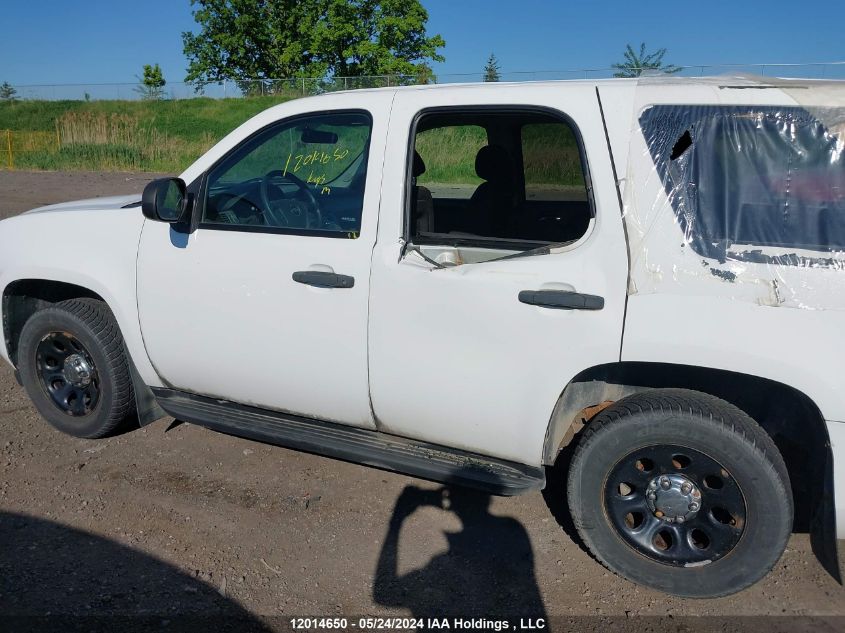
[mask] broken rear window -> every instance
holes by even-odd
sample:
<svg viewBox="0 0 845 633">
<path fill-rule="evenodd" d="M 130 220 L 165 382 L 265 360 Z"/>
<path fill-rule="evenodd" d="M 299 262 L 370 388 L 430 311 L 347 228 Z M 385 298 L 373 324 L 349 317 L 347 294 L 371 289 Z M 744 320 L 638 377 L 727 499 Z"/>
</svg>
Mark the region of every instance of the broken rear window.
<svg viewBox="0 0 845 633">
<path fill-rule="evenodd" d="M 832 133 L 807 111 L 798 107 L 668 106 L 649 107 L 641 116 L 640 123 L 648 147 L 678 220 L 691 247 L 702 256 L 723 260 L 732 244 L 772 248 L 785 254 L 789 248 L 831 252 L 845 249 L 845 138 Z"/>
</svg>

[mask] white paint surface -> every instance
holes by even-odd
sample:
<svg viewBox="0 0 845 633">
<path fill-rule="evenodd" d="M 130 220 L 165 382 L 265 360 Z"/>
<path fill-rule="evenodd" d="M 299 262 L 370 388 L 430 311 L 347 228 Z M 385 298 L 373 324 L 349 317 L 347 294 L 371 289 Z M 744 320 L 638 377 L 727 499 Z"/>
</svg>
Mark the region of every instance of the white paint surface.
<svg viewBox="0 0 845 633">
<path fill-rule="evenodd" d="M 143 220 L 139 209 L 118 209 L 129 198 L 103 199 L 50 207 L 0 223 L 0 289 L 18 278 L 50 279 L 78 284 L 102 295 L 114 312 L 142 378 L 152 386 L 169 384 L 193 391 L 399 433 L 537 465 L 556 398 L 573 376 L 591 366 L 620 359 L 639 360 L 717 367 L 773 379 L 804 391 L 829 419 L 845 420 L 845 402 L 840 393 L 845 300 L 839 271 L 815 269 L 775 270 L 744 265 L 734 285 L 710 274 L 681 247 L 682 236 L 671 214 L 652 215 L 667 206 L 635 122 L 639 111 L 651 103 L 796 103 L 790 95 L 774 89 L 724 90 L 717 81 L 656 86 L 625 81 L 450 86 L 348 92 L 298 100 L 269 109 L 237 128 L 182 174 L 188 183 L 248 136 L 271 123 L 300 113 L 363 108 L 373 113 L 374 126 L 361 235 L 355 240 L 201 230 L 190 236 L 184 248 L 172 243 L 169 226 Z M 411 121 L 420 109 L 437 105 L 541 105 L 570 115 L 583 134 L 598 214 L 591 232 L 577 247 L 552 255 L 434 270 L 415 255 L 400 258 L 406 158 Z M 517 302 L 518 291 L 558 285 L 605 297 L 606 307 L 600 312 L 546 310 Z M 352 290 L 321 290 L 291 282 L 292 271 L 325 266 L 356 278 Z M 595 91 L 601 89 L 613 152 L 626 204 L 626 242 Z M 73 251 L 40 248 L 45 241 L 71 231 L 77 238 Z M 633 262 L 624 344 L 621 340 L 629 247 Z M 772 280 L 796 291 L 772 308 Z"/>
</svg>

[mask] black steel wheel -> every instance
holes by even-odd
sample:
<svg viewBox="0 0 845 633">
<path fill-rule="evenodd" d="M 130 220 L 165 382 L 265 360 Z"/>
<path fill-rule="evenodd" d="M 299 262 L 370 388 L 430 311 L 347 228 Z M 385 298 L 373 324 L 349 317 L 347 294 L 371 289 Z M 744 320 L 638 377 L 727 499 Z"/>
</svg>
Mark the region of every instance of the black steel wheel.
<svg viewBox="0 0 845 633">
<path fill-rule="evenodd" d="M 742 538 L 747 508 L 740 486 L 725 467 L 710 456 L 687 446 L 673 445 L 651 445 L 632 451 L 619 461 L 609 474 L 604 487 L 604 501 L 608 519 L 621 538 L 638 552 L 655 561 L 681 567 L 708 564 L 722 558 L 731 552 Z"/>
<path fill-rule="evenodd" d="M 791 533 L 793 506 L 788 475 L 782 457 L 767 433 L 739 409 L 711 395 L 681 389 L 661 389 L 642 392 L 622 399 L 598 414 L 583 432 L 570 465 L 567 495 L 573 522 L 586 546 L 606 567 L 630 580 L 668 593 L 691 597 L 713 597 L 734 593 L 760 580 L 777 562 Z"/>
<path fill-rule="evenodd" d="M 36 350 L 36 364 L 42 385 L 58 409 L 71 416 L 87 416 L 95 409 L 99 399 L 99 377 L 96 366 L 90 354 L 76 337 L 68 332 L 50 332 L 45 335 L 38 344 Z"/>
<path fill-rule="evenodd" d="M 24 325 L 18 342 L 17 360 L 21 378 L 27 392 L 39 412 L 51 425 L 64 432 L 78 437 L 93 438 L 106 436 L 118 430 L 122 425 L 135 419 L 135 400 L 128 360 L 120 331 L 108 307 L 102 301 L 82 298 L 64 301 L 38 311 Z"/>
</svg>

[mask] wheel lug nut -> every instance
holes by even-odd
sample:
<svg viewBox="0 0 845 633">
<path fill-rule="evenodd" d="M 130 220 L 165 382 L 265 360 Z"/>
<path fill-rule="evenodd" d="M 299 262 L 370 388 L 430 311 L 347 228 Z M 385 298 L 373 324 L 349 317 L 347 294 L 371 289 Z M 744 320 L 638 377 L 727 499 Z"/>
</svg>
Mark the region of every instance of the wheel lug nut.
<svg viewBox="0 0 845 633">
<path fill-rule="evenodd" d="M 663 512 L 658 510 L 659 511 L 655 511 L 654 514 L 657 518 L 660 518 L 664 516 L 664 514 Z"/>
<path fill-rule="evenodd" d="M 696 502 L 691 502 L 688 507 L 690 511 L 697 511 L 699 508 L 699 504 Z"/>
<path fill-rule="evenodd" d="M 671 482 L 668 478 L 664 477 L 660 479 L 660 485 L 664 490 L 668 490 L 671 486 Z"/>
<path fill-rule="evenodd" d="M 656 495 L 654 492 L 650 492 L 647 494 L 647 498 L 651 500 L 655 500 L 656 499 Z"/>
<path fill-rule="evenodd" d="M 691 489 L 691 485 L 688 483 L 683 483 L 681 487 L 681 492 L 686 495 L 690 493 Z"/>
<path fill-rule="evenodd" d="M 648 488 L 651 489 L 655 489 L 657 486 L 656 482 L 653 480 L 649 483 Z"/>
<path fill-rule="evenodd" d="M 682 516 L 678 516 L 676 519 L 677 522 L 679 523 L 683 523 L 685 520 L 686 519 Z"/>
</svg>

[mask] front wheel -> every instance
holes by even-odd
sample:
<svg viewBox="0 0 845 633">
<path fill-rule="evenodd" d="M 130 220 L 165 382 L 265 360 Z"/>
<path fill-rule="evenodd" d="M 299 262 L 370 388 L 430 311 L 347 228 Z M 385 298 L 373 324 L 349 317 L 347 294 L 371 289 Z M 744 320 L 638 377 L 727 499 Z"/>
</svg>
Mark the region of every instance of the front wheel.
<svg viewBox="0 0 845 633">
<path fill-rule="evenodd" d="M 609 569 L 633 581 L 672 594 L 691 597 L 715 597 L 740 591 L 763 577 L 778 562 L 791 532 L 793 511 L 789 480 L 783 459 L 769 436 L 751 418 L 729 403 L 699 392 L 675 389 L 645 391 L 620 400 L 597 415 L 583 433 L 569 469 L 568 500 L 575 527 L 589 550 Z"/>
<path fill-rule="evenodd" d="M 23 385 L 39 413 L 54 427 L 70 435 L 86 438 L 97 438 L 111 434 L 132 418 L 136 409 L 129 365 L 121 333 L 111 312 L 103 302 L 85 297 L 60 302 L 37 312 L 28 319 L 21 332 L 18 348 L 18 364 Z"/>
</svg>

